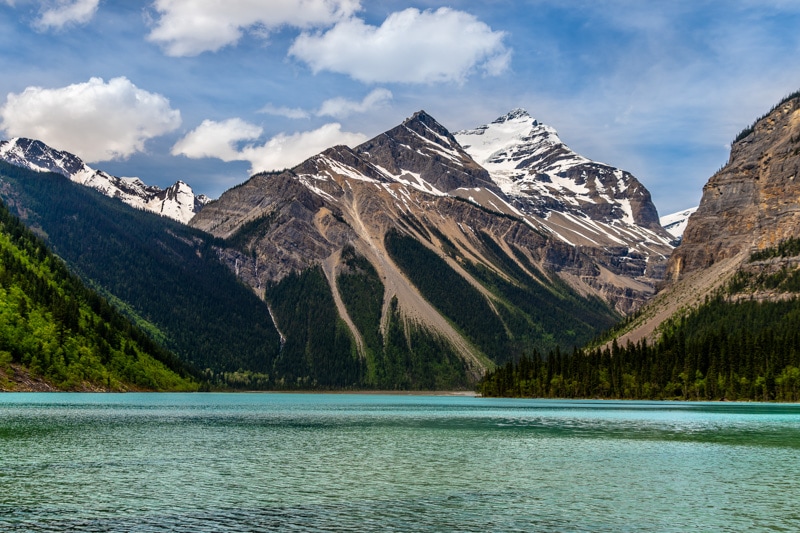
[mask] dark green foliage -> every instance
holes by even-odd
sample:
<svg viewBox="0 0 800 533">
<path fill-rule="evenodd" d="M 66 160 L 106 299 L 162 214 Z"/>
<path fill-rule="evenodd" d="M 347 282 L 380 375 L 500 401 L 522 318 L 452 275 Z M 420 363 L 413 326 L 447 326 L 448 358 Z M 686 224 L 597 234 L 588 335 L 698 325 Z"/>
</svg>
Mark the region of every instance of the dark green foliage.
<svg viewBox="0 0 800 533">
<path fill-rule="evenodd" d="M 352 247 L 346 247 L 342 253 L 341 259 L 346 268 L 337 278 L 337 285 L 339 293 L 350 317 L 362 336 L 367 364 L 366 384 L 378 387 L 378 380 L 376 374 L 376 358 L 383 352 L 383 341 L 380 331 L 380 327 L 384 297 L 384 287 L 376 270 L 366 258 L 358 255 Z"/>
<path fill-rule="evenodd" d="M 760 261 L 779 257 L 783 258 L 790 257 L 794 257 L 800 255 L 800 239 L 796 238 L 789 238 L 779 243 L 778 246 L 769 248 L 755 252 L 750 257 L 750 262 Z"/>
<path fill-rule="evenodd" d="M 277 217 L 278 209 L 266 214 L 260 216 L 240 226 L 234 233 L 224 240 L 227 247 L 238 249 L 242 251 L 249 252 L 246 247 L 253 238 L 253 234 L 262 235 L 267 233 L 270 227 Z"/>
<path fill-rule="evenodd" d="M 413 214 L 407 214 L 401 212 L 399 218 L 400 223 L 406 226 L 406 228 L 410 230 L 413 229 L 421 236 L 429 242 L 431 242 L 431 237 L 429 233 L 425 227 L 421 224 Z"/>
<path fill-rule="evenodd" d="M 385 343 L 380 330 L 384 293 L 384 287 L 375 268 L 363 257 L 358 255 L 351 246 L 342 252 L 342 260 L 347 268 L 337 279 L 338 288 L 349 315 L 361 334 L 365 345 L 366 371 L 363 386 L 379 389 L 420 390 L 466 389 L 470 383 L 464 363 L 448 343 L 419 325 L 402 319 L 397 307 L 396 299 L 392 300 L 387 318 Z"/>
<path fill-rule="evenodd" d="M 537 282 L 497 245 L 491 236 L 480 231 L 478 235 L 493 262 L 513 280 L 509 281 L 488 269 L 466 262 L 467 270 L 487 287 L 519 311 L 522 316 L 527 317 L 528 324 L 521 328 L 510 328 L 516 337 L 524 340 L 516 343 L 519 348 L 513 352 L 518 357 L 522 350 L 533 348 L 544 352 L 559 346 L 565 348 L 584 345 L 600 330 L 611 327 L 618 317 L 605 302 L 596 297 L 580 297 L 556 276 L 545 284 Z"/>
<path fill-rule="evenodd" d="M 385 246 L 392 258 L 426 298 L 487 355 L 495 362 L 502 363 L 532 349 L 546 351 L 557 347 L 567 348 L 588 342 L 600 329 L 610 327 L 617 317 L 605 303 L 595 298 L 582 298 L 560 281 L 549 281 L 544 285 L 532 277 L 498 246 L 489 235 L 478 233 L 487 257 L 511 279 L 505 279 L 484 265 L 477 265 L 459 255 L 454 245 L 443 235 L 432 229 L 446 253 L 458 261 L 472 276 L 497 297 L 494 312 L 484 296 L 436 254 L 413 239 L 397 233 L 388 233 Z"/>
<path fill-rule="evenodd" d="M 55 252 L 65 260 L 72 270 L 105 295 L 124 304 L 124 308 L 136 322 L 158 330 L 166 345 L 184 360 L 200 369 L 210 368 L 215 372 L 231 372 L 243 369 L 258 372 L 271 371 L 271 364 L 280 347 L 279 338 L 263 302 L 218 260 L 213 237 L 152 213 L 137 210 L 88 188 L 74 184 L 58 174 L 38 173 L 0 162 L 0 180 L 11 186 L 4 189 L 3 195 L 16 209 L 27 225 L 41 229 Z"/>
<path fill-rule="evenodd" d="M 117 390 L 131 387 L 160 390 L 190 390 L 196 388 L 183 364 L 172 354 L 156 344 L 94 292 L 84 286 L 80 280 L 69 272 L 61 260 L 50 253 L 43 241 L 31 232 L 0 203 L 0 371 L 14 372 L 8 365 L 14 363 L 25 366 L 33 374 L 44 378 L 60 388 L 68 390 L 89 386 Z"/>
<path fill-rule="evenodd" d="M 506 356 L 506 332 L 503 322 L 492 310 L 484 296 L 465 279 L 456 272 L 442 259 L 415 239 L 396 232 L 389 232 L 386 237 L 385 246 L 392 259 L 432 305 L 447 317 L 471 340 L 485 353 L 494 360 L 503 360 Z"/>
<path fill-rule="evenodd" d="M 780 102 L 772 107 L 769 112 L 763 115 L 757 119 L 749 126 L 743 129 L 734 139 L 734 143 L 739 141 L 745 138 L 751 134 L 754 130 L 757 123 L 765 118 L 779 107 L 790 100 L 796 98 L 800 97 L 800 91 L 796 91 L 783 98 Z"/>
<path fill-rule="evenodd" d="M 467 388 L 470 383 L 464 361 L 455 353 L 449 343 L 419 325 L 409 321 L 403 321 L 397 307 L 397 300 L 393 299 L 390 305 L 388 322 L 386 329 L 386 343 L 383 352 L 376 360 L 377 387 L 385 389 L 448 390 Z"/>
<path fill-rule="evenodd" d="M 285 341 L 271 371 L 276 376 L 275 385 L 284 388 L 356 388 L 362 381 L 366 364 L 359 357 L 347 327 L 338 316 L 332 294 L 321 268 L 316 267 L 298 274 L 293 272 L 278 283 L 270 284 L 266 291 L 266 298 L 275 314 L 278 326 L 285 337 Z"/>
<path fill-rule="evenodd" d="M 800 401 L 800 300 L 761 303 L 752 301 L 728 302 L 720 295 L 680 320 L 668 323 L 662 336 L 653 347 L 644 342 L 589 351 L 576 351 L 571 354 L 552 352 L 545 357 L 536 353 L 489 374 L 478 388 L 486 396 L 528 396 L 543 397 L 713 400 L 761 400 Z"/>
<path fill-rule="evenodd" d="M 783 293 L 795 293 L 800 292 L 800 269 L 789 269 L 785 267 L 775 272 L 762 272 L 740 271 L 735 274 L 730 283 L 727 290 L 731 294 L 746 292 L 751 292 L 761 290 L 773 291 Z"/>
</svg>

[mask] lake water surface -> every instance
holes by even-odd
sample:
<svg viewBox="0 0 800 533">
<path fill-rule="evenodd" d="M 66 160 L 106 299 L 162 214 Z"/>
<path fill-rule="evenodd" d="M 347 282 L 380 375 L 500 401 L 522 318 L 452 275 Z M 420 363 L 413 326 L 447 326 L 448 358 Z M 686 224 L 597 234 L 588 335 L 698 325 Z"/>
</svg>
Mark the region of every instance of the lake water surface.
<svg viewBox="0 0 800 533">
<path fill-rule="evenodd" d="M 800 531 L 800 406 L 763 404 L 508 400 L 465 397 L 317 394 L 126 394 L 13 393 L 0 395 L 0 531 L 143 532 L 368 531 L 516 531 L 549 532 L 594 531 Z"/>
</svg>

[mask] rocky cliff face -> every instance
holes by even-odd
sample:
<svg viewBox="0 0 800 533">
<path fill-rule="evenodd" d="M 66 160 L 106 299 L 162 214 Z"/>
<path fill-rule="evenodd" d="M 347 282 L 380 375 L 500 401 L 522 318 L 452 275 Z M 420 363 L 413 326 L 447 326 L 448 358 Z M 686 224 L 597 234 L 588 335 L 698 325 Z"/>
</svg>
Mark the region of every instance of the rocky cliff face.
<svg viewBox="0 0 800 533">
<path fill-rule="evenodd" d="M 708 181 L 704 188 L 701 203 L 695 214 L 690 218 L 681 243 L 669 260 L 667 279 L 674 282 L 692 273 L 709 267 L 721 261 L 773 246 L 786 238 L 800 236 L 800 95 L 783 102 L 761 119 L 732 145 L 731 154 L 728 163 Z"/>
<path fill-rule="evenodd" d="M 119 199 L 132 207 L 143 209 L 186 223 L 210 200 L 205 195 L 195 195 L 189 185 L 181 181 L 164 190 L 158 187 L 146 185 L 138 178 L 117 177 L 94 169 L 85 164 L 81 159 L 73 154 L 55 149 L 40 141 L 23 138 L 17 138 L 0 142 L 0 159 L 14 165 L 42 172 L 54 172 L 62 175 L 77 183 L 93 188 L 110 197 Z"/>
<path fill-rule="evenodd" d="M 660 324 L 702 304 L 704 300 L 726 286 L 729 299 L 781 300 L 788 296 L 777 282 L 798 269 L 798 257 L 790 255 L 752 261 L 753 253 L 775 247 L 790 238 L 800 237 L 800 185 L 797 180 L 800 169 L 800 92 L 776 105 L 769 113 L 741 133 L 733 143 L 728 163 L 709 179 L 703 190 L 702 203 L 688 219 L 682 240 L 669 259 L 666 278 L 662 289 L 617 339 L 618 343 L 636 342 L 644 338 L 654 340 Z M 731 280 L 738 280 L 739 287 L 728 285 Z M 671 222 L 681 221 L 682 216 L 675 216 Z"/>
</svg>

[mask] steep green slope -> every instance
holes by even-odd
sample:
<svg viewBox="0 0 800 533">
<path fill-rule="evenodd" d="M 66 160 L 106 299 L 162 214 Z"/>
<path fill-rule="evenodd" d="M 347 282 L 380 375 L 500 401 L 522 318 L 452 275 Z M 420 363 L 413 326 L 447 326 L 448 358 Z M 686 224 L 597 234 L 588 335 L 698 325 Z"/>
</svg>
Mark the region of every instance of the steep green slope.
<svg viewBox="0 0 800 533">
<path fill-rule="evenodd" d="M 485 255 L 507 278 L 502 277 L 484 265 L 477 264 L 458 254 L 454 246 L 448 246 L 444 235 L 437 236 L 454 259 L 495 297 L 492 306 L 481 292 L 449 266 L 443 259 L 416 240 L 398 232 L 389 232 L 386 239 L 386 248 L 392 258 L 431 304 L 456 325 L 460 331 L 496 363 L 501 364 L 519 357 L 523 353 L 534 349 L 544 351 L 558 347 L 568 349 L 585 343 L 601 330 L 612 325 L 617 317 L 607 305 L 597 299 L 581 297 L 554 277 L 546 286 L 530 276 L 488 236 L 480 233 Z"/>
<path fill-rule="evenodd" d="M 276 284 L 271 284 L 266 291 L 266 296 L 277 319 L 278 325 L 285 338 L 281 352 L 274 362 L 275 386 L 295 388 L 351 388 L 360 385 L 363 372 L 362 362 L 359 358 L 347 327 L 338 316 L 330 288 L 320 268 L 313 268 L 298 274 L 294 272 Z"/>
<path fill-rule="evenodd" d="M 403 320 L 398 311 L 396 299 L 391 302 L 386 319 L 385 334 L 381 332 L 381 325 L 383 309 L 384 287 L 376 270 L 364 257 L 358 255 L 351 246 L 342 252 L 342 261 L 346 267 L 337 278 L 337 288 L 351 318 L 361 334 L 364 343 L 365 373 L 362 379 L 363 386 L 379 389 L 398 389 L 443 390 L 468 388 L 470 381 L 466 365 L 449 344 L 421 325 L 409 320 Z"/>
<path fill-rule="evenodd" d="M 265 304 L 218 260 L 211 236 L 154 214 L 136 210 L 85 187 L 74 184 L 60 175 L 33 172 L 0 162 L 0 194 L 27 225 L 40 233 L 59 256 L 90 285 L 109 298 L 183 360 L 201 370 L 209 369 L 206 378 L 223 385 L 227 375 L 241 369 L 257 372 L 268 372 L 280 348 L 279 337 Z M 234 384 L 245 387 L 251 386 L 238 375 Z"/>
<path fill-rule="evenodd" d="M 19 374 L 28 374 L 61 390 L 197 390 L 197 385 L 174 355 L 160 347 L 69 272 L 63 262 L 47 250 L 45 243 L 31 232 L 0 203 L 0 390 L 14 390 L 20 388 L 15 382 Z"/>
<path fill-rule="evenodd" d="M 610 348 L 570 353 L 551 352 L 546 357 L 536 353 L 515 363 L 510 363 L 487 376 L 479 387 L 482 394 L 489 396 L 577 397 L 718 400 L 800 401 L 800 284 L 800 262 L 798 241 L 791 239 L 774 248 L 756 252 L 724 289 L 697 308 L 682 316 L 671 319 L 660 326 L 660 336 L 653 346 L 643 342 L 620 347 L 615 343 Z M 777 258 L 784 261 L 757 262 Z"/>
</svg>

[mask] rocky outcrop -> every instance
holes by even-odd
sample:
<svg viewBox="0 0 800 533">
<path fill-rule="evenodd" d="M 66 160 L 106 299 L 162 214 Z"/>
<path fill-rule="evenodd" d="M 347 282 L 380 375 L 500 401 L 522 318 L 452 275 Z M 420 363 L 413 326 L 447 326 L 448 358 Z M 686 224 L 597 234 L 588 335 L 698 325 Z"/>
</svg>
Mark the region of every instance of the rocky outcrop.
<svg viewBox="0 0 800 533">
<path fill-rule="evenodd" d="M 682 239 L 669 260 L 662 290 L 620 334 L 616 340 L 621 345 L 643 339 L 653 340 L 658 336 L 660 324 L 695 308 L 724 288 L 732 300 L 743 298 L 774 301 L 786 298 L 787 294 L 770 286 L 740 293 L 728 283 L 736 277 L 746 280 L 766 279 L 777 272 L 790 272 L 798 267 L 796 258 L 778 258 L 754 262 L 750 260 L 753 252 L 773 247 L 789 238 L 800 238 L 800 185 L 797 180 L 800 169 L 800 92 L 781 102 L 767 114 L 741 133 L 733 143 L 728 163 L 710 178 L 703 190 L 701 203 L 695 212 L 670 218 L 672 222 L 684 220 L 689 215 Z"/>
<path fill-rule="evenodd" d="M 782 102 L 733 143 L 728 163 L 710 179 L 704 188 L 701 203 L 689 220 L 681 243 L 670 259 L 667 271 L 667 280 L 674 282 L 696 271 L 708 268 L 717 262 L 773 246 L 787 238 L 800 236 L 800 95 Z"/>
</svg>

